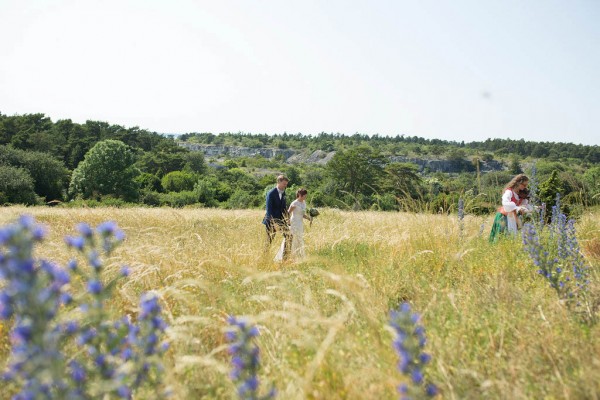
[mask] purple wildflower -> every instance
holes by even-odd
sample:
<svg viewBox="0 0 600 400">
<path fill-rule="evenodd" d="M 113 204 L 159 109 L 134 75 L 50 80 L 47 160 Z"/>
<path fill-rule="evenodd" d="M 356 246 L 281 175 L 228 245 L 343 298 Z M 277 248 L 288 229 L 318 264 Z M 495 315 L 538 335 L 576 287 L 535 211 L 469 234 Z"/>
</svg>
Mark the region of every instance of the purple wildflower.
<svg viewBox="0 0 600 400">
<path fill-rule="evenodd" d="M 253 342 L 253 338 L 258 337 L 259 333 L 257 326 L 249 325 L 246 321 L 230 316 L 227 321 L 233 329 L 226 333 L 226 338 L 230 343 L 229 351 L 232 356 L 232 364 L 233 368 L 230 374 L 231 378 L 237 386 L 237 392 L 240 399 L 270 399 L 275 397 L 276 391 L 274 387 L 264 396 L 258 396 L 258 392 L 259 382 L 257 374 L 260 366 L 259 349 Z"/>
<path fill-rule="evenodd" d="M 97 280 L 92 280 L 88 282 L 87 287 L 88 291 L 93 294 L 97 294 L 101 293 L 102 289 L 102 283 Z"/>
<path fill-rule="evenodd" d="M 586 265 L 577 240 L 575 228 L 573 220 L 567 220 L 566 215 L 560 212 L 560 194 L 557 194 L 556 203 L 552 210 L 552 219 L 547 233 L 537 231 L 532 224 L 525 224 L 523 231 L 523 242 L 525 251 L 529 254 L 539 274 L 546 278 L 561 299 L 567 300 L 567 304 L 574 310 L 580 311 L 582 315 L 586 315 L 586 319 L 594 320 L 593 316 L 589 311 L 587 278 L 589 274 L 589 269 Z"/>
<path fill-rule="evenodd" d="M 424 394 L 431 397 L 438 393 L 427 389 L 436 386 L 430 383 L 424 386 L 425 378 L 423 374 L 423 370 L 426 364 L 430 363 L 431 357 L 429 354 L 422 352 L 426 342 L 425 329 L 418 322 L 420 318 L 418 314 L 411 312 L 411 306 L 407 303 L 403 303 L 398 310 L 391 311 L 390 316 L 390 325 L 394 330 L 396 337 L 393 343 L 393 346 L 399 357 L 398 367 L 399 371 L 409 379 L 414 386 L 409 386 L 403 383 L 399 388 L 403 399 L 412 397 L 419 398 Z"/>
<path fill-rule="evenodd" d="M 95 232 L 86 224 L 77 225 L 81 236 L 65 237 L 65 243 L 85 256 L 91 269 L 82 268 L 72 259 L 64 269 L 52 262 L 32 259 L 33 246 L 44 237 L 44 230 L 30 217 L 24 216 L 15 224 L 0 229 L 0 318 L 15 320 L 11 333 L 12 350 L 4 377 L 18 387 L 14 399 L 45 398 L 66 398 L 81 399 L 94 397 L 131 398 L 135 389 L 143 384 L 155 384 L 160 381 L 162 367 L 159 357 L 169 348 L 159 340 L 166 327 L 157 298 L 143 295 L 140 316 L 135 325 L 126 317 L 112 323 L 103 303 L 115 286 L 113 280 L 104 287 L 98 242 L 107 252 L 112 251 L 125 237 L 114 223 L 101 224 Z M 91 301 L 76 304 L 84 315 L 81 325 L 74 321 L 60 322 L 59 311 L 70 307 L 62 307 L 76 301 L 67 290 L 71 272 L 81 276 L 92 296 Z M 74 343 L 81 348 L 75 355 L 62 353 L 72 349 Z M 127 374 L 118 371 L 124 363 L 128 363 Z M 100 241 L 94 239 L 99 233 L 102 237 Z M 128 275 L 124 267 L 122 276 Z"/>
</svg>

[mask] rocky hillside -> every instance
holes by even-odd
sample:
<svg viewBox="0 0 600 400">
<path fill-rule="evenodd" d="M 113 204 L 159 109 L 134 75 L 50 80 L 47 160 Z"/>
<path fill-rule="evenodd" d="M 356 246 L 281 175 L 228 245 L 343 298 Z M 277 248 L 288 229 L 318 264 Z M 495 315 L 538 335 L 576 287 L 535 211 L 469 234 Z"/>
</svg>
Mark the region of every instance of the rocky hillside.
<svg viewBox="0 0 600 400">
<path fill-rule="evenodd" d="M 220 158 L 225 156 L 236 157 L 251 157 L 259 155 L 268 159 L 278 157 L 290 164 L 309 163 L 315 163 L 324 165 L 332 158 L 335 153 L 334 151 L 328 152 L 317 150 L 311 153 L 303 150 L 268 148 L 256 148 L 236 146 L 211 145 L 183 142 L 178 142 L 179 145 L 193 151 L 202 151 L 207 158 Z M 415 158 L 400 156 L 390 156 L 390 162 L 399 162 L 412 163 L 418 165 L 420 172 L 434 172 L 455 173 L 467 171 L 475 171 L 476 168 L 469 159 L 455 160 L 435 159 Z M 492 160 L 487 162 L 481 161 L 480 168 L 481 172 L 500 171 L 506 169 L 505 165 L 500 161 Z"/>
</svg>

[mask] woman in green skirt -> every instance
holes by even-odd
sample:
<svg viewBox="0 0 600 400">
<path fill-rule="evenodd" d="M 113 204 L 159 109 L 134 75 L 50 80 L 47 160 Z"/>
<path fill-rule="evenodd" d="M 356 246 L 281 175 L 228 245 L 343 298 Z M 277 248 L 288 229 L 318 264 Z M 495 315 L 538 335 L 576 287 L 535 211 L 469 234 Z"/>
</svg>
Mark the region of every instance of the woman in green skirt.
<svg viewBox="0 0 600 400">
<path fill-rule="evenodd" d="M 502 206 L 497 210 L 489 237 L 489 241 L 492 243 L 497 241 L 500 235 L 516 235 L 518 228 L 518 214 L 522 212 L 528 211 L 527 205 L 529 200 L 519 197 L 519 193 L 527 188 L 529 181 L 528 177 L 522 173 L 514 177 L 508 184 L 504 190 L 502 197 Z"/>
</svg>

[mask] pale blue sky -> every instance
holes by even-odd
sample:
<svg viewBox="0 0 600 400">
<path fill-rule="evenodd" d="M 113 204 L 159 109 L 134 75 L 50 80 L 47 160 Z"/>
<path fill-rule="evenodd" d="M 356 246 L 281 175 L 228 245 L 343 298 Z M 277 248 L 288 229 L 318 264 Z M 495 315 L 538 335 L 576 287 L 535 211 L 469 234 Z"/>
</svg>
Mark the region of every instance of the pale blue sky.
<svg viewBox="0 0 600 400">
<path fill-rule="evenodd" d="M 68 118 L 80 123 L 90 119 L 166 133 L 206 132 L 291 133 L 317 134 L 322 131 L 349 134 L 407 135 L 469 142 L 497 138 L 600 144 L 600 0 L 532 0 L 298 1 L 72 0 L 0 0 L 0 112 L 6 115 L 43 112 L 54 120 Z"/>
</svg>

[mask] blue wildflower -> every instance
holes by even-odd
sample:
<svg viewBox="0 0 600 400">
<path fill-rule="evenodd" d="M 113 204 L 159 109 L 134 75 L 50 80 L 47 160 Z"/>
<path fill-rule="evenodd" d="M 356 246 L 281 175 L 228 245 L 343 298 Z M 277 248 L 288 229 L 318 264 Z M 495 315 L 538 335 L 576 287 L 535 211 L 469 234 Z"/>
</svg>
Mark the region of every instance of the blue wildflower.
<svg viewBox="0 0 600 400">
<path fill-rule="evenodd" d="M 258 328 L 247 323 L 246 321 L 230 316 L 228 322 L 232 328 L 225 336 L 228 342 L 230 342 L 229 351 L 232 356 L 232 364 L 233 368 L 230 374 L 231 378 L 237 386 L 237 392 L 240 399 L 270 399 L 275 397 L 276 393 L 274 386 L 266 395 L 260 397 L 258 395 L 259 382 L 257 374 L 260 366 L 259 349 L 253 342 L 253 338 L 257 337 L 259 334 Z"/>
<path fill-rule="evenodd" d="M 65 236 L 65 241 L 68 246 L 75 248 L 79 250 L 83 250 L 85 243 L 85 242 L 84 238 L 80 236 L 74 237 L 67 236 L 66 238 Z"/>
<path fill-rule="evenodd" d="M 77 225 L 77 230 L 80 232 L 83 237 L 87 238 L 91 238 L 93 235 L 93 231 L 89 225 L 85 223 L 81 223 Z"/>
<path fill-rule="evenodd" d="M 93 294 L 97 294 L 101 293 L 102 289 L 102 283 L 97 280 L 92 280 L 88 282 L 87 287 L 88 291 Z"/>
<path fill-rule="evenodd" d="M 585 281 L 590 269 L 586 265 L 578 244 L 573 220 L 569 220 L 560 210 L 560 194 L 557 194 L 556 203 L 552 210 L 551 222 L 547 234 L 537 231 L 532 224 L 525 224 L 523 231 L 523 237 L 524 249 L 530 256 L 540 275 L 544 276 L 556 291 L 559 298 L 567 300 L 567 305 L 586 319 L 591 321 L 596 318 L 590 311 L 588 296 L 588 288 Z"/>
<path fill-rule="evenodd" d="M 78 383 L 81 383 L 85 381 L 87 375 L 85 371 L 81 365 L 76 361 L 70 361 L 69 365 L 71 369 L 71 376 L 74 381 Z"/>
<path fill-rule="evenodd" d="M 0 251 L 0 270 L 0 317 L 14 320 L 11 336 L 12 347 L 7 372 L 2 376 L 18 386 L 14 399 L 45 398 L 70 398 L 74 399 L 119 397 L 130 398 L 135 389 L 145 383 L 154 384 L 160 382 L 160 357 L 167 349 L 166 343 L 160 343 L 160 336 L 166 328 L 157 299 L 153 296 L 143 297 L 141 316 L 134 326 L 127 317 L 112 323 L 103 303 L 114 286 L 112 282 L 105 288 L 102 284 L 101 268 L 102 264 L 94 236 L 98 233 L 102 235 L 102 247 L 111 252 L 125 236 L 113 223 L 101 224 L 95 232 L 86 224 L 78 224 L 79 236 L 65 238 L 66 244 L 84 254 L 91 267 L 90 273 L 77 265 L 75 260 L 69 261 L 65 269 L 52 262 L 32 259 L 33 245 L 44 237 L 45 231 L 30 217 L 24 216 L 15 224 L 0 228 Z M 106 296 L 93 296 L 91 302 L 77 304 L 84 315 L 81 326 L 75 321 L 59 322 L 62 318 L 57 318 L 63 304 L 76 302 L 67 290 L 71 271 L 83 277 L 87 290 L 94 295 L 106 292 Z M 73 341 L 83 349 L 74 355 L 62 354 L 66 350 L 72 348 Z M 130 363 L 127 374 L 117 372 L 124 362 Z"/>
<path fill-rule="evenodd" d="M 399 387 L 403 399 L 410 398 L 420 398 L 424 395 L 431 396 L 436 396 L 426 389 L 432 384 L 425 385 L 425 380 L 423 370 L 426 364 L 430 363 L 431 357 L 429 354 L 422 351 L 426 343 L 425 331 L 424 327 L 418 324 L 420 317 L 417 313 L 412 313 L 410 305 L 407 302 L 400 305 L 399 310 L 393 310 L 390 314 L 390 325 L 394 330 L 396 337 L 393 343 L 393 346 L 399 357 L 398 368 L 400 372 L 410 379 L 414 387 L 404 384 Z"/>
</svg>

